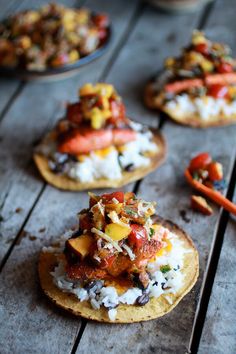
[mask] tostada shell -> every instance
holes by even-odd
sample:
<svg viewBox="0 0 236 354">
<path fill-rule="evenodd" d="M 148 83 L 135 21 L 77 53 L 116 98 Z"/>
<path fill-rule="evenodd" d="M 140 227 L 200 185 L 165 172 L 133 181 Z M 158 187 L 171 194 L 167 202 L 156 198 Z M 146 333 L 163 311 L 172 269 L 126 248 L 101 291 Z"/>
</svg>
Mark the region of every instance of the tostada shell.
<svg viewBox="0 0 236 354">
<path fill-rule="evenodd" d="M 51 171 L 48 164 L 48 159 L 36 152 L 33 157 L 36 164 L 40 173 L 45 180 L 52 185 L 60 189 L 67 190 L 79 191 L 84 190 L 102 188 L 119 188 L 127 184 L 138 180 L 142 178 L 156 169 L 160 164 L 164 162 L 166 154 L 166 145 L 165 140 L 158 130 L 151 129 L 153 134 L 153 138 L 154 142 L 158 145 L 158 150 L 156 154 L 152 153 L 146 156 L 150 157 L 151 163 L 147 166 L 138 168 L 133 171 L 128 172 L 124 171 L 121 179 L 111 180 L 104 178 L 99 179 L 92 182 L 84 183 L 72 179 L 66 176 L 56 174 Z"/>
<path fill-rule="evenodd" d="M 128 305 L 124 305 L 122 304 L 117 307 L 117 315 L 115 321 L 111 321 L 108 316 L 107 309 L 101 308 L 98 310 L 94 310 L 88 301 L 81 302 L 76 298 L 74 294 L 63 292 L 54 285 L 52 277 L 50 273 L 54 268 L 57 263 L 57 258 L 53 253 L 41 252 L 39 262 L 38 269 L 41 287 L 44 292 L 55 304 L 64 309 L 67 310 L 75 315 L 100 322 L 121 323 L 131 323 L 151 320 L 163 316 L 175 308 L 180 301 L 193 287 L 197 280 L 199 272 L 199 262 L 198 253 L 191 239 L 183 230 L 173 223 L 156 216 L 156 221 L 177 235 L 184 243 L 184 247 L 190 251 L 184 255 L 184 262 L 183 273 L 185 274 L 183 287 L 175 294 L 168 294 L 172 301 L 172 305 L 163 295 L 157 298 L 151 298 L 149 302 L 144 306 Z"/>
</svg>

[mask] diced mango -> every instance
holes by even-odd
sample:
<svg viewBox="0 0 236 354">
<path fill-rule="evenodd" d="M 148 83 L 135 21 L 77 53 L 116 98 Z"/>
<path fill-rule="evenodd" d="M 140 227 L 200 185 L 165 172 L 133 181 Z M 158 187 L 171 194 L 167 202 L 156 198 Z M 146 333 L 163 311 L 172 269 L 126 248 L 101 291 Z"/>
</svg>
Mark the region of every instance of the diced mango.
<svg viewBox="0 0 236 354">
<path fill-rule="evenodd" d="M 100 129 L 102 126 L 104 122 L 104 118 L 101 111 L 98 107 L 94 107 L 91 111 L 90 114 L 91 120 L 91 124 L 92 128 L 96 129 Z"/>
<path fill-rule="evenodd" d="M 69 239 L 67 242 L 68 246 L 77 254 L 83 258 L 89 254 L 90 248 L 93 242 L 93 237 L 87 234 L 85 234 L 75 238 Z"/>
<path fill-rule="evenodd" d="M 69 56 L 70 62 L 73 62 L 78 60 L 79 58 L 79 53 L 78 51 L 74 49 L 75 50 L 70 51 Z"/>
<path fill-rule="evenodd" d="M 127 146 L 125 145 L 120 145 L 122 146 L 117 146 L 117 150 L 121 153 L 127 150 Z"/>
<path fill-rule="evenodd" d="M 172 244 L 170 240 L 167 239 L 165 240 L 166 246 L 162 248 L 156 253 L 156 257 L 159 257 L 163 255 L 164 253 L 169 252 L 170 252 L 172 248 Z"/>
<path fill-rule="evenodd" d="M 116 203 L 118 204 L 112 203 L 108 203 L 110 204 L 106 204 L 106 210 L 107 212 L 114 211 L 118 214 L 120 214 L 121 211 L 123 207 L 123 203 Z"/>
<path fill-rule="evenodd" d="M 205 38 L 204 33 L 196 30 L 196 31 L 193 32 L 192 39 L 192 44 L 194 45 L 203 44 L 201 43 L 206 43 L 207 41 L 206 36 Z"/>
<path fill-rule="evenodd" d="M 81 97 L 84 96 L 94 94 L 95 94 L 95 91 L 93 85 L 90 83 L 88 83 L 84 85 L 80 88 L 79 93 L 79 94 Z"/>
<path fill-rule="evenodd" d="M 98 156 L 102 158 L 104 158 L 115 149 L 113 146 L 99 150 L 94 151 L 94 153 Z"/>
<path fill-rule="evenodd" d="M 130 227 L 127 224 L 127 228 L 126 226 L 122 226 L 118 224 L 112 223 L 110 224 L 108 224 L 105 229 L 105 233 L 114 240 L 117 241 L 119 241 L 127 237 L 131 231 Z"/>
<path fill-rule="evenodd" d="M 111 84 L 103 83 L 99 83 L 95 85 L 95 88 L 96 92 L 108 98 L 110 98 L 110 97 L 112 94 L 114 90 L 113 86 Z"/>
<path fill-rule="evenodd" d="M 202 60 L 200 63 L 200 65 L 204 72 L 212 72 L 214 68 L 214 66 L 212 62 L 208 60 Z"/>
</svg>

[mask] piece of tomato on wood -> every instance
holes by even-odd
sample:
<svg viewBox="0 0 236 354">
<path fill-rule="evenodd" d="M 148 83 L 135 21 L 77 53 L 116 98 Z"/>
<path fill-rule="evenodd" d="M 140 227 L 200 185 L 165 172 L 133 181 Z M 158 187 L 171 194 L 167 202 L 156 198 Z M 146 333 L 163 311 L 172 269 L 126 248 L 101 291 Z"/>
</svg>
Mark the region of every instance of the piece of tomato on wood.
<svg viewBox="0 0 236 354">
<path fill-rule="evenodd" d="M 191 198 L 191 205 L 192 209 L 197 211 L 205 215 L 207 215 L 209 216 L 213 214 L 213 210 L 212 209 L 208 204 L 205 198 L 204 198 L 200 196 L 192 195 Z"/>
<path fill-rule="evenodd" d="M 219 84 L 215 84 L 208 87 L 208 95 L 209 95 L 215 98 L 225 98 L 227 97 L 229 92 L 228 91 L 228 87 L 224 85 Z"/>
<path fill-rule="evenodd" d="M 124 201 L 124 192 L 120 191 L 116 191 L 118 192 L 114 192 L 109 194 L 103 194 L 101 197 L 104 204 L 108 203 L 113 202 L 112 199 L 115 198 L 119 203 L 123 203 Z"/>
<path fill-rule="evenodd" d="M 189 169 L 191 173 L 200 169 L 205 169 L 208 164 L 212 162 L 212 159 L 208 152 L 203 152 L 193 158 L 190 162 Z"/>
<path fill-rule="evenodd" d="M 208 166 L 207 168 L 208 172 L 208 176 L 210 180 L 214 182 L 214 181 L 218 181 L 223 179 L 223 167 L 221 163 L 217 162 L 211 162 Z"/>
<path fill-rule="evenodd" d="M 142 226 L 138 224 L 131 224 L 130 227 L 131 227 L 131 231 L 128 237 L 129 244 L 134 247 L 137 248 L 139 248 L 143 246 L 143 245 L 146 241 L 148 236 L 147 233 L 146 229 Z"/>
</svg>

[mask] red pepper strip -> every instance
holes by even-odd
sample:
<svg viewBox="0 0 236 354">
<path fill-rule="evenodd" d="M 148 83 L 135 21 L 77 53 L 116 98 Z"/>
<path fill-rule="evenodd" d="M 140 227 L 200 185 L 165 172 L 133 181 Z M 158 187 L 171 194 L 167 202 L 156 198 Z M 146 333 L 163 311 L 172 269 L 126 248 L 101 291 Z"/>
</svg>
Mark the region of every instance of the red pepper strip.
<svg viewBox="0 0 236 354">
<path fill-rule="evenodd" d="M 236 215 L 236 204 L 235 204 L 230 201 L 219 192 L 212 189 L 208 187 L 194 179 L 190 173 L 188 168 L 187 168 L 184 173 L 187 180 L 190 185 L 206 196 L 210 199 L 217 203 L 217 204 L 221 206 L 226 210 L 235 215 Z"/>
</svg>

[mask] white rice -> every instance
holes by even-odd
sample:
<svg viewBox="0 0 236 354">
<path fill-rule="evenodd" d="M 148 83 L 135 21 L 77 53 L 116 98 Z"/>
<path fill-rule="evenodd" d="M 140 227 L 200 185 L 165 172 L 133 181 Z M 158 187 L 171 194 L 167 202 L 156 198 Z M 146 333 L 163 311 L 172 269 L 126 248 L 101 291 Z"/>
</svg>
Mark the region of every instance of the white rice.
<svg viewBox="0 0 236 354">
<path fill-rule="evenodd" d="M 229 117 L 233 114 L 236 114 L 236 101 L 233 101 L 230 103 L 226 100 L 222 98 L 214 98 L 210 96 L 192 98 L 187 94 L 183 94 L 181 95 L 177 95 L 174 100 L 172 100 L 166 103 L 166 107 L 171 110 L 175 111 L 175 114 L 180 117 L 184 114 L 188 114 L 195 113 L 199 115 L 203 120 L 208 120 L 212 117 L 216 117 L 221 114 L 224 114 L 225 117 Z"/>
<path fill-rule="evenodd" d="M 79 281 L 74 281 L 68 278 L 65 272 L 64 264 L 60 261 L 51 274 L 53 277 L 54 284 L 63 291 L 66 292 L 72 293 L 77 297 L 79 301 L 90 301 L 91 305 L 94 309 L 99 309 L 101 305 L 108 309 L 108 315 L 111 321 L 115 321 L 116 315 L 117 314 L 116 307 L 121 303 L 131 305 L 135 304 L 139 296 L 143 294 L 142 290 L 136 287 L 131 288 L 121 295 L 118 295 L 116 288 L 109 286 L 105 287 L 103 281 L 97 281 L 91 289 L 82 288 Z M 157 298 L 162 295 L 175 294 L 179 291 L 183 283 L 184 276 L 181 270 L 183 266 L 184 256 L 185 253 L 189 253 L 189 251 L 183 247 L 183 242 L 176 238 L 178 237 L 164 228 L 166 233 L 168 233 L 168 238 L 172 244 L 172 250 L 162 256 L 156 257 L 155 261 L 148 263 L 148 270 L 150 274 L 150 281 L 146 291 L 150 298 L 153 297 Z M 166 266 L 168 265 L 171 269 L 165 273 L 160 270 L 162 266 Z M 172 301 L 170 296 L 168 302 Z"/>
</svg>

